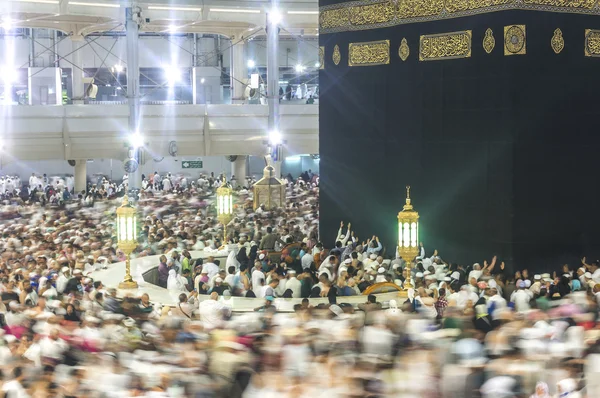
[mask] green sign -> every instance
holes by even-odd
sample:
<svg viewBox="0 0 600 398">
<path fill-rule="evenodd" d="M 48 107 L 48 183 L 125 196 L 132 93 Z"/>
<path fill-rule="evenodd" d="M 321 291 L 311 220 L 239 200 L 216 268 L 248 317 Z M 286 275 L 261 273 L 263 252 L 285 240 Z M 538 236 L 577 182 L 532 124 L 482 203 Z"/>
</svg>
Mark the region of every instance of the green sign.
<svg viewBox="0 0 600 398">
<path fill-rule="evenodd" d="M 182 168 L 185 169 L 201 169 L 203 166 L 203 162 L 201 161 L 182 161 Z"/>
</svg>

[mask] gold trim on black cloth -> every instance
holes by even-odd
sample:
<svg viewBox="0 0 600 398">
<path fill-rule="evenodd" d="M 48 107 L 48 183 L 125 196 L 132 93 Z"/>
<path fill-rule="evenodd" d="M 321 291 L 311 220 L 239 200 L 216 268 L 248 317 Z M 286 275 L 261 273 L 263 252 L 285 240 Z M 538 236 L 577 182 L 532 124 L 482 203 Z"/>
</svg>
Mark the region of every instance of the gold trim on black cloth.
<svg viewBox="0 0 600 398">
<path fill-rule="evenodd" d="M 376 29 L 410 23 L 425 22 L 487 13 L 506 10 L 525 10 L 596 15 L 600 15 L 600 0 L 358 0 L 320 7 L 319 24 L 321 34 L 358 30 Z"/>
</svg>

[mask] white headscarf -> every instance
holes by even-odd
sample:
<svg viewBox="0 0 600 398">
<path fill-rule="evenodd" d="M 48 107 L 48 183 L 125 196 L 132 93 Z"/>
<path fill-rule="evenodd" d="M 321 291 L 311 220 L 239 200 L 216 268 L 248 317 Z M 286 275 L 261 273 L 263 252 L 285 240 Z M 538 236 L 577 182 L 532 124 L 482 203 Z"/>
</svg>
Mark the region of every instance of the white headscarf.
<svg viewBox="0 0 600 398">
<path fill-rule="evenodd" d="M 170 269 L 169 272 L 167 283 L 167 288 L 168 290 L 177 291 L 185 291 L 185 286 L 183 282 L 180 277 L 177 276 L 175 269 Z"/>
</svg>

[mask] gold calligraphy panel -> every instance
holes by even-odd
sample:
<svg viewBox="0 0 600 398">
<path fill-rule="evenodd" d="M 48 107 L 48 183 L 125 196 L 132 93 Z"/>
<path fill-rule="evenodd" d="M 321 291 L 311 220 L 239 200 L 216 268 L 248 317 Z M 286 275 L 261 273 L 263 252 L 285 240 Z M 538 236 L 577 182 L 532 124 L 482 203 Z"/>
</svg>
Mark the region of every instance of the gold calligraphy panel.
<svg viewBox="0 0 600 398">
<path fill-rule="evenodd" d="M 526 54 L 526 25 L 512 25 L 510 26 L 504 26 L 504 55 L 519 55 Z"/>
<path fill-rule="evenodd" d="M 439 15 L 444 9 L 444 0 L 398 0 L 398 17 L 402 19 Z"/>
<path fill-rule="evenodd" d="M 392 21 L 395 16 L 395 5 L 390 1 L 385 1 L 385 2 L 368 5 L 349 7 L 349 20 L 352 25 L 363 25 L 385 23 Z"/>
<path fill-rule="evenodd" d="M 585 56 L 590 57 L 600 57 L 600 30 L 596 30 L 586 29 L 585 32 Z"/>
<path fill-rule="evenodd" d="M 441 60 L 463 58 L 467 58 L 471 56 L 472 38 L 472 30 L 420 36 L 419 57 L 419 61 L 426 61 Z"/>
<path fill-rule="evenodd" d="M 319 20 L 320 24 L 320 30 L 328 29 L 346 26 L 349 24 L 349 12 L 348 8 L 339 8 L 337 9 L 333 9 L 320 12 Z"/>
<path fill-rule="evenodd" d="M 496 6 L 509 4 L 514 3 L 514 0 L 446 0 L 445 5 L 447 12 L 453 13 L 463 11 L 468 11 L 475 10 L 483 8 Z"/>
<path fill-rule="evenodd" d="M 381 41 L 355 43 L 349 43 L 349 54 L 348 58 L 349 66 L 368 66 L 388 64 L 390 63 L 390 40 L 383 40 Z"/>
</svg>

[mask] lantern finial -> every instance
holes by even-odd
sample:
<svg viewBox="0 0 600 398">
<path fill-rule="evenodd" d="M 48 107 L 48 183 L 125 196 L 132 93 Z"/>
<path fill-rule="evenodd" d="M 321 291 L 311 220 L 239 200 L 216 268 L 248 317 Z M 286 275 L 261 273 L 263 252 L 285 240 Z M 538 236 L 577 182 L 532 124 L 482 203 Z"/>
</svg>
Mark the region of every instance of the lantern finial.
<svg viewBox="0 0 600 398">
<path fill-rule="evenodd" d="M 122 202 L 122 206 L 128 206 L 129 204 L 129 200 L 128 195 L 124 195 Z"/>
<path fill-rule="evenodd" d="M 406 203 L 403 208 L 403 210 L 412 210 L 413 208 L 411 203 L 410 194 L 410 186 L 406 186 L 407 195 L 406 198 Z"/>
</svg>

